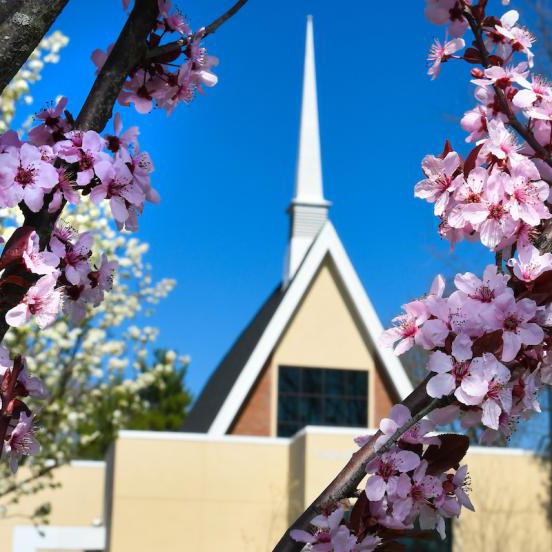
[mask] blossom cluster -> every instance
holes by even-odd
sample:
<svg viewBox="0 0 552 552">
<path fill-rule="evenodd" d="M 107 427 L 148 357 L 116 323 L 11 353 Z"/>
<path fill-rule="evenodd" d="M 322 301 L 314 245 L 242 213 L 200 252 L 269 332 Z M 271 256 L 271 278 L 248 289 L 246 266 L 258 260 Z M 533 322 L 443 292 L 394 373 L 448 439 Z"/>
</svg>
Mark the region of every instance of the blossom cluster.
<svg viewBox="0 0 552 552">
<path fill-rule="evenodd" d="M 28 141 L 21 141 L 15 132 L 9 131 L 0 136 L 0 209 L 19 205 L 37 214 L 45 205 L 50 213 L 58 213 L 66 203 L 75 204 L 88 194 L 95 204 L 108 199 L 112 213 L 118 227 L 133 231 L 137 229 L 137 217 L 142 212 L 145 201 L 158 202 L 157 192 L 151 187 L 150 174 L 154 168 L 148 154 L 140 151 L 137 140 L 138 132 L 135 126 L 121 134 L 122 126 L 120 115 L 115 117 L 115 133 L 104 138 L 92 130 L 85 131 L 73 129 L 72 118 L 67 112 L 63 115 L 67 100 L 62 97 L 56 105 L 40 111 L 36 117 L 40 124 L 31 129 Z"/>
<path fill-rule="evenodd" d="M 445 536 L 445 519 L 459 516 L 463 506 L 473 511 L 473 506 L 468 496 L 469 480 L 466 465 L 458 465 L 468 448 L 467 438 L 456 435 L 427 435 L 435 429 L 435 424 L 429 420 L 413 421 L 409 409 L 400 404 L 393 407 L 388 418 L 384 418 L 380 423 L 379 438 L 371 435 L 356 438 L 359 447 L 374 440 L 375 453 L 366 466 L 368 477 L 364 491 L 352 509 L 348 520 L 344 521 L 344 509 L 340 506 L 314 518 L 311 523 L 317 530 L 313 533 L 302 531 L 292 531 L 292 539 L 312 545 L 312 550 L 344 552 L 363 551 L 372 551 L 402 536 L 417 525 L 423 530 L 436 530 L 444 540 Z M 397 439 L 392 440 L 395 433 L 402 428 L 409 428 Z"/>
<path fill-rule="evenodd" d="M 396 326 L 385 331 L 382 338 L 385 345 L 394 347 L 398 355 L 415 345 L 431 351 L 427 367 L 432 376 L 427 383 L 427 394 L 433 398 L 451 397 L 451 401 L 462 414 L 465 426 L 482 423 L 487 429 L 482 439 L 492 441 L 500 432 L 507 437 L 517 421 L 540 409 L 536 396 L 543 383 L 552 382 L 547 354 L 552 328 L 549 303 L 552 298 L 550 290 L 552 279 L 552 254 L 541 255 L 532 245 L 525 245 L 520 248 L 517 258 L 509 260 L 511 275 L 498 272 L 496 265 L 488 265 L 481 279 L 472 273 L 457 274 L 454 280 L 456 290 L 444 298 L 445 281 L 437 276 L 428 295 L 403 306 L 405 313 L 394 320 Z"/>
<path fill-rule="evenodd" d="M 159 16 L 155 26 L 149 34 L 147 40 L 148 49 L 152 52 L 158 49 L 158 55 L 151 55 L 131 72 L 118 98 L 119 104 L 127 106 L 134 103 L 135 110 L 142 114 L 149 113 L 155 105 L 170 114 L 180 102 L 190 103 L 198 92 L 203 93 L 205 87 L 214 87 L 219 79 L 211 70 L 218 64 L 218 58 L 207 54 L 206 50 L 201 44 L 205 30 L 201 29 L 193 33 L 184 16 L 173 7 L 171 0 L 158 0 Z M 93 52 L 92 59 L 98 71 L 103 67 L 112 48 L 111 45 L 106 52 L 98 49 Z M 178 45 L 169 50 L 163 49 L 162 40 L 167 37 L 177 37 Z"/>
<path fill-rule="evenodd" d="M 469 133 L 467 142 L 475 142 L 475 146 L 464 159 L 448 145 L 440 156 L 427 155 L 421 166 L 426 177 L 415 187 L 415 195 L 434 204 L 434 214 L 440 218 L 439 233 L 453 244 L 462 239 L 478 239 L 491 250 L 498 251 L 514 243 L 527 244 L 534 236 L 540 224 L 551 217 L 549 206 L 550 189 L 547 183 L 552 175 L 552 170 L 529 145 L 518 142 L 509 127 L 512 117 L 522 116 L 538 144 L 546 149 L 551 145 L 552 89 L 545 79 L 530 73 L 533 57 L 531 46 L 534 39 L 527 30 L 518 25 L 519 14 L 513 9 L 499 18 L 485 17 L 480 30 L 487 50 L 486 59 L 474 48 L 468 48 L 461 58 L 473 64 L 482 63 L 484 68 L 473 67 L 472 72 L 477 106 L 465 113 L 461 121 L 462 128 Z M 444 2 L 440 0 L 428 3 L 426 10 L 430 19 L 438 24 L 448 21 L 457 32 L 468 25 L 463 13 L 467 2 Z M 429 73 L 436 76 L 442 62 L 458 56 L 451 55 L 464 46 L 464 40 L 457 38 L 442 45 L 431 47 L 430 60 L 434 63 Z M 526 59 L 515 64 L 515 54 L 522 54 Z"/>
<path fill-rule="evenodd" d="M 46 389 L 43 383 L 38 377 L 30 375 L 26 365 L 25 359 L 19 356 L 12 360 L 6 348 L 0 345 L 0 437 L 3 441 L 3 453 L 6 457 L 13 472 L 17 471 L 19 461 L 24 456 L 34 455 L 39 452 L 40 446 L 34 435 L 33 421 L 34 415 L 22 399 L 26 397 L 37 399 L 45 399 L 47 395 Z"/>
</svg>

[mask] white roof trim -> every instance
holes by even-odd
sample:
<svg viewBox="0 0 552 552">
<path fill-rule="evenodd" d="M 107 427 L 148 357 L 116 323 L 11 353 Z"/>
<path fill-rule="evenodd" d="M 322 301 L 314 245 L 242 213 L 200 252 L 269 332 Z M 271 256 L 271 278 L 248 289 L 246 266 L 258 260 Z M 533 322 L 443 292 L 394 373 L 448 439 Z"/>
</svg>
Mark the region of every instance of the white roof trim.
<svg viewBox="0 0 552 552">
<path fill-rule="evenodd" d="M 318 235 L 289 285 L 285 295 L 217 414 L 207 433 L 214 435 L 223 435 L 227 432 L 239 409 L 243 403 L 265 363 L 287 326 L 319 267 L 327 254 L 331 256 L 339 274 L 357 310 L 359 317 L 381 358 L 383 366 L 401 398 L 407 397 L 413 388 L 399 360 L 388 350 L 379 347 L 379 338 L 383 330 L 381 323 L 344 248 L 331 222 L 327 221 Z"/>
</svg>

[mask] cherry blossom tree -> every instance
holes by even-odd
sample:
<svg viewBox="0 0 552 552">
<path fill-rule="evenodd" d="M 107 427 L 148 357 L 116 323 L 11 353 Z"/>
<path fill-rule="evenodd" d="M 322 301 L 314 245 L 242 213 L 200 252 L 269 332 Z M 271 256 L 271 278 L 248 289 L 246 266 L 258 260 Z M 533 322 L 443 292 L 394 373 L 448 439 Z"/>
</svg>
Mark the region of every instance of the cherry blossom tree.
<svg viewBox="0 0 552 552">
<path fill-rule="evenodd" d="M 405 312 L 394 319 L 394 326 L 384 332 L 381 343 L 400 355 L 417 348 L 427 354 L 426 377 L 418 387 L 382 421 L 376 434 L 354 439 L 359 447 L 347 464 L 282 537 L 274 551 L 304 550 L 345 552 L 402 549 L 397 539 L 425 537 L 430 530 L 445 538 L 445 519 L 458 517 L 463 508 L 474 509 L 469 496 L 468 467 L 461 463 L 470 443 L 466 435 L 433 433 L 438 426 L 457 421 L 466 429 L 481 426 L 480 439 L 485 444 L 508 438 L 517 426 L 540 409 L 538 393 L 552 383 L 552 254 L 552 216 L 550 209 L 552 174 L 552 86 L 542 77 L 534 73 L 533 35 L 520 24 L 518 11 L 511 9 L 498 17 L 490 14 L 488 0 L 425 0 L 425 16 L 434 24 L 445 28 L 445 40 L 436 40 L 430 48 L 428 76 L 438 78 L 451 63 L 468 62 L 476 101 L 459 122 L 466 135 L 466 146 L 455 148 L 447 139 L 441 153 L 427 155 L 422 162 L 423 179 L 414 186 L 414 196 L 431 203 L 440 236 L 454 245 L 461 240 L 479 241 L 495 256 L 482 275 L 461 272 L 454 277 L 454 290 L 446 295 L 444 277 L 436 276 L 427 294 L 403 306 Z M 367 475 L 365 486 L 358 488 Z"/>
<path fill-rule="evenodd" d="M 180 372 L 185 362 L 172 351 L 158 352 L 153 369 L 147 369 L 146 346 L 156 340 L 155 328 L 131 326 L 121 339 L 106 339 L 114 327 L 120 326 L 148 304 L 153 305 L 171 290 L 172 281 L 152 282 L 149 269 L 141 259 L 148 247 L 132 237 L 146 202 L 156 203 L 160 197 L 150 181 L 154 165 L 148 154 L 139 148 L 137 127 L 124 128 L 120 112 L 113 117 L 113 129 L 101 135 L 117 102 L 123 110 L 131 106 L 143 114 L 155 107 L 172 111 L 218 81 L 212 70 L 218 59 L 207 54 L 202 40 L 215 31 L 247 2 L 241 0 L 209 25 L 193 33 L 183 15 L 167 0 L 124 0 L 123 7 L 130 15 L 115 44 L 90 54 L 97 67 L 97 78 L 77 118 L 73 116 L 64 97 L 36 115 L 36 124 L 23 139 L 11 129 L 0 136 L 0 205 L 5 219 L 12 222 L 0 259 L 0 420 L 0 453 L 13 473 L 24 459 L 32 455 L 31 480 L 70 458 L 76 449 L 98 440 L 98 431 L 85 423 L 99 413 L 97 405 L 114 397 L 114 430 L 155 399 L 154 383 L 168 381 L 162 374 Z M 1 3 L 0 14 L 2 33 L 0 83 L 2 91 L 35 51 L 54 20 L 67 2 L 27 0 Z M 0 489 L 3 495 L 17 492 L 18 485 L 9 483 Z M 51 432 L 42 441 L 49 443 L 41 457 L 41 439 L 46 428 Z M 52 369 L 52 354 L 58 358 L 57 370 Z M 128 377 L 128 369 L 137 371 L 134 379 Z M 116 231 L 105 217 L 112 217 Z M 90 396 L 94 401 L 82 401 L 83 396 Z"/>
</svg>

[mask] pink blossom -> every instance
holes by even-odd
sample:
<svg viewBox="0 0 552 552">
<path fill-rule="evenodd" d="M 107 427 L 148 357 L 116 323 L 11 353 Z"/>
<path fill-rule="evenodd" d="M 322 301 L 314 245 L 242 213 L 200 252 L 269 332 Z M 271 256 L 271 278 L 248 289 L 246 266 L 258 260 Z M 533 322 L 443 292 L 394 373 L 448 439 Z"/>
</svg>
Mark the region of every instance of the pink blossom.
<svg viewBox="0 0 552 552">
<path fill-rule="evenodd" d="M 92 53 L 91 57 L 92 61 L 96 67 L 96 75 L 98 75 L 110 54 L 115 44 L 110 44 L 105 52 L 100 49 L 95 49 Z"/>
<path fill-rule="evenodd" d="M 484 311 L 493 310 L 495 301 L 504 295 L 512 295 L 512 291 L 508 286 L 509 276 L 498 272 L 496 265 L 487 265 L 484 271 L 482 280 L 474 274 L 469 272 L 461 274 L 457 274 L 454 279 L 455 285 L 468 304 L 472 304 L 474 309 L 478 309 L 480 313 Z"/>
<path fill-rule="evenodd" d="M 176 12 L 171 14 L 172 4 L 171 0 L 158 0 L 159 15 L 162 19 L 163 24 L 161 30 L 168 32 L 177 32 L 184 35 L 190 34 L 191 30 L 181 13 Z"/>
<path fill-rule="evenodd" d="M 427 460 L 422 460 L 412 475 L 412 483 L 407 496 L 396 501 L 394 505 L 394 510 L 398 516 L 404 518 L 408 517 L 413 518 L 418 515 L 427 508 L 431 510 L 435 509 L 430 504 L 431 500 L 442 495 L 443 491 L 441 483 L 437 477 L 426 474 L 428 466 Z"/>
<path fill-rule="evenodd" d="M 465 47 L 465 43 L 463 39 L 457 38 L 450 41 L 446 41 L 442 45 L 439 40 L 435 39 L 433 44 L 430 49 L 430 52 L 428 56 L 428 61 L 432 62 L 432 66 L 429 68 L 428 73 L 434 79 L 438 76 L 442 63 L 447 61 L 453 54 Z"/>
<path fill-rule="evenodd" d="M 519 247 L 518 252 L 518 259 L 513 258 L 508 261 L 509 266 L 511 266 L 516 277 L 522 281 L 529 282 L 536 280 L 542 273 L 547 271 L 552 270 L 552 253 L 546 253 L 541 255 L 539 250 L 535 247 L 528 243 Z"/>
<path fill-rule="evenodd" d="M 449 24 L 448 29 L 449 34 L 454 37 L 458 37 L 462 35 L 468 27 L 468 23 L 464 17 L 461 2 L 458 0 L 426 0 L 425 15 L 431 22 L 437 25 Z"/>
<path fill-rule="evenodd" d="M 21 361 L 23 365 L 19 373 L 17 382 L 19 390 L 19 394 L 22 396 L 30 396 L 37 399 L 42 399 L 46 398 L 48 394 L 44 384 L 40 378 L 30 375 L 27 368 L 25 360 L 21 357 Z M 0 384 L 7 372 L 13 369 L 14 362 L 10 357 L 8 350 L 3 346 L 0 345 Z"/>
<path fill-rule="evenodd" d="M 467 206 L 481 203 L 483 191 L 485 189 L 489 175 L 486 169 L 481 167 L 477 167 L 469 173 L 466 181 L 460 176 L 454 195 L 454 199 L 459 203 L 452 208 L 448 216 L 447 221 L 451 227 L 461 229 L 470 224 L 467 220 L 464 214 Z"/>
<path fill-rule="evenodd" d="M 488 122 L 488 138 L 481 141 L 483 145 L 478 158 L 485 160 L 489 155 L 501 161 L 509 160 L 514 161 L 521 159 L 519 152 L 520 146 L 511 132 L 507 130 L 504 124 L 501 120 L 493 119 Z"/>
<path fill-rule="evenodd" d="M 146 82 L 147 74 L 141 69 L 136 72 L 132 78 L 125 82 L 124 89 L 119 95 L 118 100 L 121 105 L 127 106 L 133 103 L 137 112 L 141 114 L 148 114 L 153 108 L 153 95 L 160 86 L 151 86 L 150 80 Z"/>
<path fill-rule="evenodd" d="M 127 221 L 133 217 L 132 206 L 140 208 L 142 207 L 145 197 L 144 193 L 140 187 L 133 183 L 132 175 L 125 163 L 116 159 L 114 163 L 101 163 L 96 167 L 101 184 L 93 188 L 90 197 L 95 204 L 105 199 L 109 200 L 111 209 L 113 216 L 117 223 L 124 225 Z"/>
<path fill-rule="evenodd" d="M 137 147 L 135 147 L 134 152 L 127 164 L 132 174 L 133 182 L 141 188 L 145 195 L 146 200 L 152 203 L 159 203 L 160 199 L 159 193 L 151 185 L 151 179 L 150 175 L 154 170 L 154 165 L 148 153 L 139 151 Z"/>
<path fill-rule="evenodd" d="M 465 206 L 462 211 L 463 218 L 474 226 L 480 235 L 481 242 L 493 251 L 506 236 L 510 236 L 515 231 L 515 224 L 507 209 L 506 197 L 504 191 L 504 181 L 509 179 L 507 174 L 497 171 L 491 174 L 487 182 L 487 184 L 481 196 L 481 201 L 477 203 L 471 203 Z"/>
<path fill-rule="evenodd" d="M 415 188 L 415 196 L 424 199 L 435 204 L 434 211 L 437 216 L 442 215 L 449 203 L 452 194 L 461 183 L 463 179 L 460 175 L 453 178 L 454 173 L 460 168 L 460 156 L 455 152 L 449 152 L 444 159 L 433 156 L 426 156 L 422 163 L 422 168 L 427 178 L 418 182 Z"/>
<path fill-rule="evenodd" d="M 45 194 L 51 190 L 58 182 L 58 174 L 53 165 L 42 160 L 41 152 L 38 148 L 30 144 L 24 143 L 19 149 L 11 148 L 9 152 L 0 154 L 0 206 L 5 207 L 11 207 L 23 200 L 32 212 L 37 212 L 42 208 Z"/>
<path fill-rule="evenodd" d="M 67 172 L 65 168 L 62 167 L 58 168 L 59 181 L 53 192 L 53 196 L 48 206 L 48 213 L 55 213 L 60 210 L 64 200 L 75 205 L 80 202 L 80 194 L 75 190 L 74 186 L 75 182 L 70 179 L 68 170 Z"/>
<path fill-rule="evenodd" d="M 32 128 L 29 132 L 29 139 L 33 144 L 38 146 L 43 145 L 51 145 L 60 140 L 64 140 L 64 133 L 70 130 L 70 126 L 67 121 L 61 118 L 67 104 L 67 97 L 61 97 L 55 107 L 52 106 L 41 111 L 36 115 L 36 119 L 43 121 L 43 123 Z"/>
<path fill-rule="evenodd" d="M 538 76 L 533 76 L 531 83 L 520 75 L 516 80 L 517 84 L 524 88 L 516 93 L 512 101 L 513 105 L 521 109 L 527 109 L 533 106 L 537 101 L 541 101 L 545 98 L 549 99 L 552 94 L 552 91 L 547 81 Z"/>
<path fill-rule="evenodd" d="M 463 380 L 461 386 L 455 394 L 459 401 L 468 405 L 481 405 L 482 411 L 482 416 L 481 420 L 483 424 L 493 429 L 498 429 L 499 416 L 502 411 L 509 412 L 512 405 L 512 389 L 506 385 L 510 379 L 510 371 L 490 353 L 485 353 L 484 355 L 473 360 L 470 367 L 470 372 Z"/>
<path fill-rule="evenodd" d="M 502 361 L 507 362 L 512 361 L 516 356 L 522 345 L 538 345 L 544 340 L 544 333 L 542 329 L 538 324 L 531 322 L 535 317 L 537 313 L 537 305 L 533 300 L 526 298 L 516 301 L 512 295 L 504 295 L 496 300 L 495 304 L 496 308 L 493 314 L 485 313 L 486 321 L 490 331 L 502 329 L 503 343 Z"/>
<path fill-rule="evenodd" d="M 107 148 L 117 156 L 121 155 L 126 163 L 129 156 L 128 151 L 130 147 L 137 145 L 137 138 L 139 134 L 138 127 L 132 126 L 123 133 L 122 132 L 123 126 L 120 114 L 118 112 L 114 118 L 114 135 L 106 135 Z"/>
<path fill-rule="evenodd" d="M 340 506 L 329 515 L 317 515 L 310 523 L 318 529 L 314 535 L 302 530 L 292 530 L 290 533 L 291 538 L 297 542 L 307 543 L 313 546 L 310 549 L 314 552 L 351 552 L 355 549 L 356 539 L 344 525 L 341 525 L 345 512 L 342 506 Z"/>
<path fill-rule="evenodd" d="M 61 306 L 61 295 L 59 290 L 55 288 L 57 281 L 57 274 L 49 274 L 42 277 L 28 290 L 21 303 L 9 310 L 6 314 L 6 321 L 10 326 L 17 327 L 21 327 L 29 321 L 32 315 L 34 315 L 37 323 L 40 328 L 44 328 L 51 324 L 56 318 Z"/>
<path fill-rule="evenodd" d="M 25 412 L 21 412 L 18 423 L 11 432 L 5 444 L 5 450 L 9 458 L 9 462 L 12 472 L 16 473 L 20 459 L 24 456 L 35 455 L 40 451 L 40 446 L 33 433 L 33 416 L 28 416 Z"/>
<path fill-rule="evenodd" d="M 529 180 L 526 175 L 514 169 L 512 176 L 504 179 L 504 189 L 510 196 L 505 205 L 512 218 L 517 221 L 520 220 L 532 226 L 540 225 L 541 219 L 547 219 L 551 217 L 548 207 L 545 205 L 550 189 L 547 183 L 541 180 Z"/>
<path fill-rule="evenodd" d="M 411 417 L 410 410 L 405 406 L 401 404 L 397 404 L 392 407 L 388 418 L 383 418 L 380 422 L 379 428 L 382 433 L 382 435 L 376 439 L 374 447 L 376 451 L 383 446 L 393 435 L 397 430 L 404 426 Z"/>
<path fill-rule="evenodd" d="M 367 464 L 366 469 L 367 473 L 375 474 L 368 478 L 366 485 L 366 494 L 369 500 L 374 501 L 378 501 L 382 499 L 386 493 L 404 498 L 410 490 L 410 478 L 403 474 L 406 472 L 416 469 L 420 463 L 420 457 L 412 451 L 400 450 L 384 453 Z"/>
<path fill-rule="evenodd" d="M 115 261 L 108 261 L 106 256 L 104 254 L 102 257 L 100 266 L 89 272 L 88 275 L 90 290 L 89 296 L 94 306 L 99 305 L 103 299 L 105 291 L 109 291 L 112 289 L 114 272 L 119 264 Z"/>
<path fill-rule="evenodd" d="M 74 131 L 68 134 L 69 139 L 56 144 L 55 149 L 58 156 L 69 163 L 78 163 L 76 183 L 82 186 L 89 184 L 95 175 L 95 170 L 100 162 L 110 162 L 110 157 L 103 151 L 105 147 L 105 142 L 96 131 L 89 130 L 85 132 L 79 131 Z"/>
<path fill-rule="evenodd" d="M 39 237 L 34 230 L 29 236 L 25 249 L 22 256 L 26 268 L 31 272 L 38 275 L 54 274 L 59 263 L 59 257 L 52 252 L 39 250 Z"/>
<path fill-rule="evenodd" d="M 90 232 L 86 232 L 79 235 L 75 242 L 69 241 L 62 242 L 55 234 L 50 241 L 50 247 L 61 261 L 61 265 L 63 269 L 65 277 L 70 284 L 77 285 L 83 281 L 89 273 L 90 269 L 88 260 L 91 255 L 91 249 L 93 242 L 93 237 Z"/>
<path fill-rule="evenodd" d="M 431 372 L 437 374 L 428 381 L 426 388 L 428 395 L 434 398 L 439 398 L 450 395 L 461 386 L 464 380 L 471 372 L 471 351 L 468 357 L 461 360 L 446 354 L 441 351 L 435 351 L 430 356 L 427 368 Z"/>
<path fill-rule="evenodd" d="M 535 41 L 535 37 L 525 29 L 516 25 L 519 18 L 519 14 L 516 10 L 511 10 L 500 18 L 500 25 L 495 25 L 496 33 L 507 40 L 500 45 L 498 52 L 502 57 L 508 57 L 513 51 L 526 53 L 529 68 L 533 66 L 533 61 L 534 55 L 531 50 L 532 45 Z"/>
<path fill-rule="evenodd" d="M 381 339 L 382 346 L 391 347 L 394 345 L 394 351 L 396 355 L 400 355 L 410 349 L 414 344 L 419 342 L 421 335 L 419 332 L 421 326 L 427 319 L 429 315 L 427 309 L 422 301 L 414 301 L 402 306 L 406 314 L 397 316 L 393 320 L 395 326 L 383 332 Z"/>
<path fill-rule="evenodd" d="M 201 93 L 203 85 L 209 87 L 215 86 L 218 81 L 218 77 L 210 71 L 212 68 L 218 65 L 219 61 L 217 57 L 208 55 L 206 49 L 200 46 L 203 35 L 203 29 L 196 33 L 193 40 L 189 46 L 188 52 L 187 52 L 192 63 L 191 77 Z"/>
<path fill-rule="evenodd" d="M 462 506 L 463 506 L 474 512 L 475 510 L 465 490 L 467 479 L 467 465 L 463 465 L 457 470 L 455 474 L 444 474 L 440 477 L 443 490 L 443 494 L 435 501 L 438 507 L 447 517 L 454 516 L 458 516 Z"/>
<path fill-rule="evenodd" d="M 518 83 L 519 81 L 526 82 L 525 79 L 528 73 L 527 68 L 527 64 L 524 62 L 514 66 L 508 66 L 504 67 L 500 66 L 492 66 L 484 70 L 483 74 L 484 78 L 480 78 L 472 80 L 475 85 L 485 87 L 495 85 L 503 89 L 506 89 L 514 83 Z"/>
</svg>

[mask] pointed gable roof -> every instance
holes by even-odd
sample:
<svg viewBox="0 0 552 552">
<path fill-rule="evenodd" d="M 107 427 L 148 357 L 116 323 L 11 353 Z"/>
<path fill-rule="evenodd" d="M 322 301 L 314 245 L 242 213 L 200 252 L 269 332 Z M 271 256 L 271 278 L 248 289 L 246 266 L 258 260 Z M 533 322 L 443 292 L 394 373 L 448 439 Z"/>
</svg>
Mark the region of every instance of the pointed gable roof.
<svg viewBox="0 0 552 552">
<path fill-rule="evenodd" d="M 286 289 L 277 288 L 238 339 L 211 377 L 193 408 L 184 425 L 184 431 L 205 432 L 214 435 L 223 435 L 227 432 L 256 381 L 262 369 L 290 322 L 321 265 L 328 256 L 332 260 L 338 275 L 362 326 L 371 348 L 379 359 L 383 370 L 400 398 L 407 396 L 413 388 L 400 362 L 390 351 L 380 348 L 378 341 L 383 329 L 375 311 L 349 258 L 331 222 L 327 220 Z"/>
</svg>

